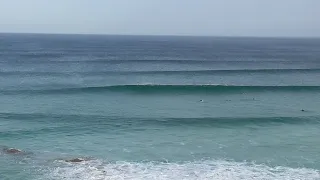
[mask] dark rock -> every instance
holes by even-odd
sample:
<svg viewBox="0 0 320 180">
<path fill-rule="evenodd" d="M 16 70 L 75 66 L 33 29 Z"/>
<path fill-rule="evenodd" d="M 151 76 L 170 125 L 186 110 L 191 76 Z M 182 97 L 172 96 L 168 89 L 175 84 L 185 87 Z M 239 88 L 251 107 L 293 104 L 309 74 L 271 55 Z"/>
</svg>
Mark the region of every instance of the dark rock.
<svg viewBox="0 0 320 180">
<path fill-rule="evenodd" d="M 77 163 L 85 161 L 85 159 L 77 158 L 73 158 L 75 159 L 65 160 L 67 162 Z"/>
<path fill-rule="evenodd" d="M 22 151 L 18 149 L 12 148 L 7 148 L 9 149 L 4 149 L 4 152 L 8 154 L 18 154 L 22 153 Z"/>
</svg>

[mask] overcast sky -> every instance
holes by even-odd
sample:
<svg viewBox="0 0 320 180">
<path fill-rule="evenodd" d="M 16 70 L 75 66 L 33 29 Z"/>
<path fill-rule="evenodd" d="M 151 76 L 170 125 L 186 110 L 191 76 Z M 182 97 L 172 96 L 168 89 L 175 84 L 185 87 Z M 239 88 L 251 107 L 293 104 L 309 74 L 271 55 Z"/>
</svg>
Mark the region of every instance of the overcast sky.
<svg viewBox="0 0 320 180">
<path fill-rule="evenodd" d="M 0 32 L 21 32 L 44 33 L 68 33 L 111 34 L 148 35 L 186 35 L 221 36 L 320 36 L 320 0 L 0 0 Z"/>
</svg>

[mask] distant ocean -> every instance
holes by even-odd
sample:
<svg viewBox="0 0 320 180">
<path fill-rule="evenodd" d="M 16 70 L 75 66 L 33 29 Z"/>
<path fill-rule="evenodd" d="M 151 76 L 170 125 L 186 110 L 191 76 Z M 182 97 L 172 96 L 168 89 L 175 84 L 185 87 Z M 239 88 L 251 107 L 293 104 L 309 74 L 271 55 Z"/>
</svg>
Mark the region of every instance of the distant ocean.
<svg viewBox="0 0 320 180">
<path fill-rule="evenodd" d="M 63 35 L 17 34 L 0 34 L 0 180 L 165 180 L 320 180 L 320 39 L 199 37 L 141 36 Z M 74 158 L 82 158 L 87 161 L 78 163 L 64 162 Z M 17 148 L 23 152 L 15 154 L 6 152 L 7 148 Z"/>
</svg>

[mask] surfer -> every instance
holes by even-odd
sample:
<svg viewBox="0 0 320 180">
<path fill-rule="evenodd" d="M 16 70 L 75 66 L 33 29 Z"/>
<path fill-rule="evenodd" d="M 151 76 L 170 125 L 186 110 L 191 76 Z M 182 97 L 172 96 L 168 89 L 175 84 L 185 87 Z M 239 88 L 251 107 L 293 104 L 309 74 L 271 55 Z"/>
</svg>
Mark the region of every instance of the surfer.
<svg viewBox="0 0 320 180">
<path fill-rule="evenodd" d="M 200 101 L 201 102 L 203 102 L 202 98 Z"/>
</svg>

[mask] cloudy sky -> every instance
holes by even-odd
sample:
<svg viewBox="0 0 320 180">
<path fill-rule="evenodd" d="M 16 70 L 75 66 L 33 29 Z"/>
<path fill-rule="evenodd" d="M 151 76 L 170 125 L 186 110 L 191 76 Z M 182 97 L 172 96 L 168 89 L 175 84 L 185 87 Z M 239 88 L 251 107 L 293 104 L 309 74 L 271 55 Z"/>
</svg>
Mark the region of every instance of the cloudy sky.
<svg viewBox="0 0 320 180">
<path fill-rule="evenodd" d="M 213 36 L 306 36 L 311 37 L 315 36 L 320 37 L 320 0 L 0 0 L 0 32 L 20 32 L 43 33 L 66 33 L 107 34 L 150 35 L 190 35 Z"/>
</svg>

